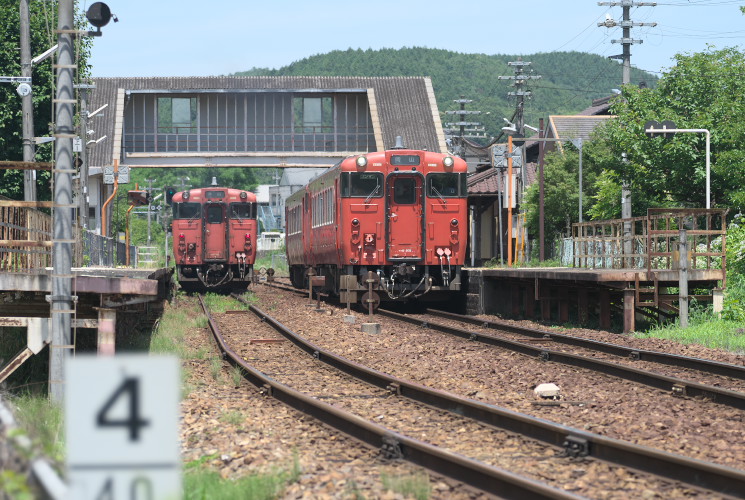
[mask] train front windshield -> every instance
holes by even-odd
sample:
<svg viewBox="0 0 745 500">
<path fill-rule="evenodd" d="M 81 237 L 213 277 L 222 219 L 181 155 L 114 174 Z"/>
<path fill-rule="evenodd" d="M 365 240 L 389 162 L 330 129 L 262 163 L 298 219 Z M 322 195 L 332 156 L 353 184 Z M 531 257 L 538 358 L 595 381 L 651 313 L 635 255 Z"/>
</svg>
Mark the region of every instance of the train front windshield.
<svg viewBox="0 0 745 500">
<path fill-rule="evenodd" d="M 195 219 L 201 216 L 201 203 L 193 203 L 186 202 L 182 203 L 173 203 L 173 219 Z"/>
<path fill-rule="evenodd" d="M 441 197 L 445 198 L 452 197 L 463 197 L 467 196 L 466 173 L 432 173 L 427 176 L 427 193 L 429 197 Z"/>
<path fill-rule="evenodd" d="M 252 203 L 230 203 L 230 219 L 256 219 L 257 215 L 257 211 L 256 204 Z"/>
</svg>

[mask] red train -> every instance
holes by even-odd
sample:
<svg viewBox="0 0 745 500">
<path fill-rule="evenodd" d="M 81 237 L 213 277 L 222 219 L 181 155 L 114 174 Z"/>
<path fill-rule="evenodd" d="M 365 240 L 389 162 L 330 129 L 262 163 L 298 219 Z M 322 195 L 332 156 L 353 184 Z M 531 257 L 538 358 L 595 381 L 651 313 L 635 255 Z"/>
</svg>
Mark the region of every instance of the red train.
<svg viewBox="0 0 745 500">
<path fill-rule="evenodd" d="M 213 186 L 175 193 L 172 200 L 173 214 L 172 230 L 173 234 L 173 251 L 179 283 L 186 291 L 203 291 L 209 289 L 222 289 L 245 290 L 251 281 L 256 254 L 257 218 L 256 194 L 238 189 L 217 187 L 214 179 Z"/>
<path fill-rule="evenodd" d="M 324 290 L 355 302 L 362 299 L 368 288 L 368 272 L 375 273 L 373 301 L 419 299 L 426 300 L 444 300 L 460 289 L 460 270 L 464 263 L 467 241 L 467 167 L 464 160 L 450 155 L 427 151 L 399 148 L 349 157 L 328 170 L 286 200 L 286 249 L 291 281 L 295 287 L 307 287 L 309 270 L 325 279 Z"/>
</svg>

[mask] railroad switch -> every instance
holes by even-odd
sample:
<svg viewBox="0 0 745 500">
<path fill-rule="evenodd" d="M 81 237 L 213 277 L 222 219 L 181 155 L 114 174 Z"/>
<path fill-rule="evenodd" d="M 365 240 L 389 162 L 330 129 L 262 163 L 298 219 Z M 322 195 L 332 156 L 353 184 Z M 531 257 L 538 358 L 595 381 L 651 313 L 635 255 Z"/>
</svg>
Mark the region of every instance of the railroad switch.
<svg viewBox="0 0 745 500">
<path fill-rule="evenodd" d="M 564 450 L 564 456 L 575 458 L 589 456 L 589 443 L 587 439 L 569 435 L 566 438 L 563 444 Z"/>
<path fill-rule="evenodd" d="M 400 459 L 404 456 L 402 451 L 400 442 L 394 436 L 390 435 L 384 435 L 382 439 L 383 442 L 381 450 L 385 458 L 390 459 Z"/>
</svg>

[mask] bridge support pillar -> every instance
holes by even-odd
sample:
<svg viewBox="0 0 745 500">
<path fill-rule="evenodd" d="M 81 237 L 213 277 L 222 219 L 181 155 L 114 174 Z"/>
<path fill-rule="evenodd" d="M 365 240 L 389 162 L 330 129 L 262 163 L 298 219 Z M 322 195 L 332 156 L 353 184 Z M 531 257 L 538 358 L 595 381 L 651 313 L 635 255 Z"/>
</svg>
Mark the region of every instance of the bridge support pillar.
<svg viewBox="0 0 745 500">
<path fill-rule="evenodd" d="M 99 355 L 114 355 L 115 353 L 116 316 L 116 310 L 107 308 L 97 308 L 98 312 L 98 337 L 97 350 Z"/>
<path fill-rule="evenodd" d="M 631 288 L 626 288 L 623 292 L 623 306 L 624 316 L 623 333 L 629 333 L 635 330 L 635 289 Z"/>
</svg>

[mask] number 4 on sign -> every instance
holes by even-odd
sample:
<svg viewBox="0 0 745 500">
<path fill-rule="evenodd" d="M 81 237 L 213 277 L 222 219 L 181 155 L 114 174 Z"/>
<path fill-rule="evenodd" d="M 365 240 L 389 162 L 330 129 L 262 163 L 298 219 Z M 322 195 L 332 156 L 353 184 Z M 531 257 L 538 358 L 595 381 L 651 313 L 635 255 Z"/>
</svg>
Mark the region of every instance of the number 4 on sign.
<svg viewBox="0 0 745 500">
<path fill-rule="evenodd" d="M 96 422 L 99 427 L 126 427 L 129 431 L 129 437 L 130 441 L 138 441 L 140 437 L 140 429 L 149 426 L 150 422 L 141 418 L 140 413 L 140 407 L 139 378 L 125 378 L 121 385 L 116 390 L 97 414 L 97 418 Z M 111 418 L 108 414 L 119 398 L 128 398 L 128 417 L 121 419 Z"/>
</svg>

